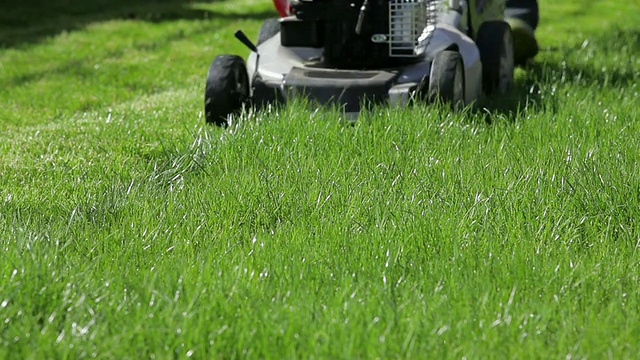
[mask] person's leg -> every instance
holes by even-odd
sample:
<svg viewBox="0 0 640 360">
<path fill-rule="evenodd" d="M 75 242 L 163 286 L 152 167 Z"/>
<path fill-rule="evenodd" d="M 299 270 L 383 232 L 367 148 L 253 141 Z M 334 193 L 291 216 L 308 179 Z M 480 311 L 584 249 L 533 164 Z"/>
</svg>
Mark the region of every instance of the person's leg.
<svg viewBox="0 0 640 360">
<path fill-rule="evenodd" d="M 507 0 L 505 15 L 507 21 L 511 26 L 514 38 L 514 53 L 516 64 L 524 64 L 529 58 L 533 58 L 538 52 L 538 44 L 535 35 L 535 29 L 537 28 L 539 20 L 539 10 L 537 0 Z"/>
</svg>

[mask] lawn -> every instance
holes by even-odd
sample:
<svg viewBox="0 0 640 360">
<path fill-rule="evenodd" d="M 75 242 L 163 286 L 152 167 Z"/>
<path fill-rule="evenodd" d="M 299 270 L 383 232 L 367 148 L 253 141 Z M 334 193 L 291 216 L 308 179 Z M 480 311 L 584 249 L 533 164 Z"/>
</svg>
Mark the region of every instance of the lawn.
<svg viewBox="0 0 640 360">
<path fill-rule="evenodd" d="M 0 329 L 0 359 L 81 358 L 357 358 L 564 358 L 636 358 L 640 352 L 640 85 L 640 5 L 632 1 L 541 1 L 542 19 L 538 35 L 543 50 L 527 69 L 518 69 L 515 88 L 507 97 L 485 100 L 477 110 L 452 113 L 443 107 L 420 104 L 404 109 L 377 107 L 352 124 L 333 109 L 314 109 L 302 101 L 286 108 L 246 114 L 225 129 L 205 125 L 202 111 L 204 80 L 209 63 L 217 53 L 249 53 L 231 34 L 240 27 L 254 38 L 263 19 L 277 15 L 268 0 L 187 1 L 101 0 L 10 0 L 0 16 Z"/>
</svg>

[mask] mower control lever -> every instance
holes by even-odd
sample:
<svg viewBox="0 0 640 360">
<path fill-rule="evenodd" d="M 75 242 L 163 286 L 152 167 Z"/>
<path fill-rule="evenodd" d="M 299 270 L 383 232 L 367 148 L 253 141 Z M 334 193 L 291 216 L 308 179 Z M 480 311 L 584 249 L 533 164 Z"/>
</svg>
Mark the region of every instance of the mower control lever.
<svg viewBox="0 0 640 360">
<path fill-rule="evenodd" d="M 250 40 L 242 30 L 237 30 L 234 34 L 235 37 L 252 51 L 256 53 L 256 57 L 255 66 L 256 75 L 258 74 L 258 70 L 260 57 L 257 46 Z"/>
<path fill-rule="evenodd" d="M 237 30 L 234 34 L 235 37 L 252 51 L 258 54 L 258 50 L 256 46 L 246 35 L 242 30 Z"/>
<path fill-rule="evenodd" d="M 370 12 L 368 0 L 364 0 L 364 1 L 360 9 L 355 31 L 357 35 L 362 35 L 362 32 L 365 20 L 368 13 Z"/>
</svg>

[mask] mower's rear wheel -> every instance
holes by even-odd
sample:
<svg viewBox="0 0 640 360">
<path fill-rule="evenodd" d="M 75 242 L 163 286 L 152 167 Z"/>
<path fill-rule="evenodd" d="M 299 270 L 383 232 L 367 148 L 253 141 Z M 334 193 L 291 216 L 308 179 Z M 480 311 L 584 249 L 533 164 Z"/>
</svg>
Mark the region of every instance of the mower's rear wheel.
<svg viewBox="0 0 640 360">
<path fill-rule="evenodd" d="M 224 126 L 228 124 L 228 115 L 239 113 L 243 106 L 249 99 L 250 94 L 249 85 L 249 80 L 246 65 L 244 61 L 241 57 L 234 55 L 219 55 L 212 61 L 207 74 L 204 105 L 206 122 L 220 126 Z"/>
<path fill-rule="evenodd" d="M 260 28 L 256 45 L 257 47 L 263 43 L 280 32 L 280 23 L 278 18 L 269 18 L 264 21 Z"/>
<path fill-rule="evenodd" d="M 513 36 L 509 24 L 503 21 L 487 21 L 481 25 L 477 35 L 476 42 L 480 53 L 483 71 L 483 89 L 485 93 L 489 95 L 494 93 L 505 94 L 513 84 L 514 80 L 514 65 Z"/>
<path fill-rule="evenodd" d="M 435 57 L 432 63 L 429 79 L 428 92 L 428 96 L 430 100 L 449 104 L 455 109 L 464 106 L 465 100 L 465 84 L 463 63 L 460 54 L 456 51 L 448 50 L 438 53 Z"/>
</svg>

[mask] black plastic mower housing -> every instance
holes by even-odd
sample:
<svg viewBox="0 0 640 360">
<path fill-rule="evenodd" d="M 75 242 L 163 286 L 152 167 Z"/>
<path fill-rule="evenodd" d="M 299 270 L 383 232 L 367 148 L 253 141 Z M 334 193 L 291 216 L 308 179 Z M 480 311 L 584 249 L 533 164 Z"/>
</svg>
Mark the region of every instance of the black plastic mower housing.
<svg viewBox="0 0 640 360">
<path fill-rule="evenodd" d="M 347 70 L 315 69 L 294 67 L 285 77 L 283 83 L 283 90 L 287 98 L 302 96 L 322 104 L 338 104 L 347 112 L 358 112 L 364 106 L 385 102 L 389 97 L 389 91 L 395 83 L 398 75 L 398 71 L 388 70 L 377 70 L 365 71 Z"/>
<path fill-rule="evenodd" d="M 346 69 L 369 69 L 406 64 L 408 59 L 394 58 L 389 57 L 389 45 L 385 43 L 374 43 L 371 38 L 375 34 L 386 34 L 389 30 L 389 0 L 368 0 L 367 12 L 363 15 L 361 10 L 364 0 L 345 1 L 341 0 L 306 0 L 293 2 L 292 7 L 293 16 L 281 20 L 281 45 L 286 46 L 311 47 L 324 48 L 323 60 L 326 65 Z M 356 31 L 358 24 L 359 16 L 361 20 L 361 27 Z"/>
</svg>

